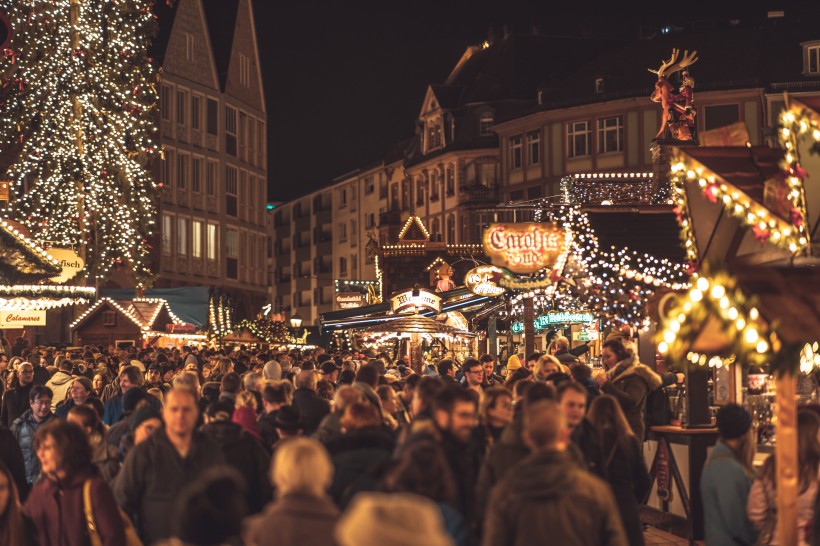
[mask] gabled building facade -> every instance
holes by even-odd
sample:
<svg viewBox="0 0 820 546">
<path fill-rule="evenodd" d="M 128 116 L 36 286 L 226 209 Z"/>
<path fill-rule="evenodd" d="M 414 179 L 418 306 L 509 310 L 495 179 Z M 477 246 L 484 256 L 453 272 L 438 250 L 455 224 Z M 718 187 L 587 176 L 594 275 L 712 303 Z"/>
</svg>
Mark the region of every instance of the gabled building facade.
<svg viewBox="0 0 820 546">
<path fill-rule="evenodd" d="M 267 301 L 268 274 L 266 212 L 267 191 L 266 114 L 251 0 L 179 0 L 172 8 L 162 5 L 157 7 L 161 32 L 155 44 L 155 56 L 162 67 L 159 125 L 164 157 L 155 174 L 163 186 L 158 220 L 159 232 L 155 270 L 158 274 L 157 287 L 209 286 L 231 296 L 235 302 L 238 318 L 253 317 Z"/>
</svg>

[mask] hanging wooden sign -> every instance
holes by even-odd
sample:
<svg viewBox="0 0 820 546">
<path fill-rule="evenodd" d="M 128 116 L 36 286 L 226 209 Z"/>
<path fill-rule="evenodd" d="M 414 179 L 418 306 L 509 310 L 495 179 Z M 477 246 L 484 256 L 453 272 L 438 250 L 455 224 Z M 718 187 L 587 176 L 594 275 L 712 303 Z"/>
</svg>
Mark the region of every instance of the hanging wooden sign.
<svg viewBox="0 0 820 546">
<path fill-rule="evenodd" d="M 465 276 L 464 282 L 466 287 L 475 294 L 485 296 L 498 296 L 504 293 L 506 289 L 498 285 L 494 278 L 499 278 L 503 275 L 503 271 L 498 267 L 487 265 L 482 265 L 470 270 Z"/>
<path fill-rule="evenodd" d="M 505 268 L 515 273 L 528 274 L 536 272 L 544 268 L 552 268 L 565 250 L 565 231 L 553 223 L 516 223 L 514 224 L 492 224 L 485 230 L 483 240 L 485 252 L 490 258 L 494 265 Z"/>
</svg>

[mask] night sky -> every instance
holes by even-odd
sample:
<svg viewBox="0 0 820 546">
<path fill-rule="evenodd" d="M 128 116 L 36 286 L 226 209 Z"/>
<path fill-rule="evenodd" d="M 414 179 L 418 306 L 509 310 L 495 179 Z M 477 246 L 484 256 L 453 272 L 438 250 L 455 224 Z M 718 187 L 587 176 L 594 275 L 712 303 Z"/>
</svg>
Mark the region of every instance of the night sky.
<svg viewBox="0 0 820 546">
<path fill-rule="evenodd" d="M 391 145 L 410 136 L 428 84 L 443 82 L 468 45 L 481 43 L 493 28 L 500 34 L 504 25 L 524 33 L 537 24 L 541 32 L 559 35 L 578 34 L 583 28 L 589 34 L 628 37 L 636 37 L 640 25 L 655 27 L 698 19 L 760 17 L 769 9 L 789 9 L 782 1 L 768 2 L 666 2 L 648 7 L 623 7 L 628 3 L 617 0 L 598 6 L 590 2 L 521 2 L 398 0 L 371 2 L 335 0 L 331 2 L 253 0 L 267 105 L 269 133 L 269 201 L 286 201 L 332 183 L 333 178 L 377 161 Z"/>
</svg>

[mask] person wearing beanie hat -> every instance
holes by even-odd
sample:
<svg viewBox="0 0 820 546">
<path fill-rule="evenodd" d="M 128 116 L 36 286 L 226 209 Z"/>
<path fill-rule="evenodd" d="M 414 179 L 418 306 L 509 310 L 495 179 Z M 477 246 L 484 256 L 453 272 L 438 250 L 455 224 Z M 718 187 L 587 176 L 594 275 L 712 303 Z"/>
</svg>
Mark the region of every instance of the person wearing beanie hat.
<svg viewBox="0 0 820 546">
<path fill-rule="evenodd" d="M 717 411 L 716 422 L 720 436 L 708 458 L 704 467 L 700 483 L 704 512 L 705 540 L 706 544 L 752 545 L 756 543 L 758 533 L 753 524 L 749 521 L 746 510 L 748 498 L 755 474 L 752 466 L 755 450 L 755 442 L 751 417 L 748 412 L 737 404 L 728 404 Z"/>
<path fill-rule="evenodd" d="M 162 426 L 161 416 L 159 411 L 149 405 L 146 405 L 132 412 L 128 420 L 129 427 L 134 436 L 134 445 L 140 444 L 151 435 L 154 431 Z"/>
<path fill-rule="evenodd" d="M 452 539 L 447 535 L 440 510 L 431 500 L 418 495 L 407 493 L 359 493 L 352 501 L 348 510 L 342 515 L 336 527 L 335 536 L 339 546 L 414 546 L 421 543 L 427 546 L 454 546 Z"/>
<path fill-rule="evenodd" d="M 107 438 L 108 443 L 117 447 L 123 445 L 122 439 L 130 432 L 134 429 L 130 427 L 130 416 L 137 410 L 144 407 L 149 407 L 154 409 L 159 414 L 160 404 L 159 400 L 149 394 L 141 388 L 131 388 L 122 395 L 122 409 L 123 411 L 121 420 L 111 426 L 108 431 Z M 145 434 L 146 438 L 154 429 L 152 429 Z"/>
</svg>

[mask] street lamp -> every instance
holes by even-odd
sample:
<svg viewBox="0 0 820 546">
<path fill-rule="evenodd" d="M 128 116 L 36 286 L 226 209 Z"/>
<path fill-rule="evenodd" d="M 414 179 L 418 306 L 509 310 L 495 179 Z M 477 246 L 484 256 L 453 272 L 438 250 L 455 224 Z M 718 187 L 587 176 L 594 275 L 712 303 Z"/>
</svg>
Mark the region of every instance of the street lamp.
<svg viewBox="0 0 820 546">
<path fill-rule="evenodd" d="M 290 321 L 289 321 L 292 328 L 296 329 L 300 328 L 303 321 L 301 317 L 298 313 L 298 312 L 291 316 Z"/>
</svg>

